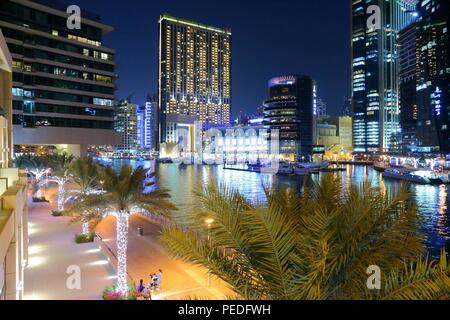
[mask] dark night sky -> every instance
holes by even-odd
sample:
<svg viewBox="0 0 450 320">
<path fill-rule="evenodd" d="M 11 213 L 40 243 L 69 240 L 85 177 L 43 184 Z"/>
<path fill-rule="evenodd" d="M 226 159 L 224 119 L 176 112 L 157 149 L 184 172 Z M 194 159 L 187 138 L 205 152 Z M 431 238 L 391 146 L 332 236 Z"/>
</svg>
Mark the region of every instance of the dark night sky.
<svg viewBox="0 0 450 320">
<path fill-rule="evenodd" d="M 241 109 L 250 113 L 267 98 L 267 82 L 270 77 L 286 74 L 306 74 L 312 76 L 318 83 L 318 94 L 328 105 L 329 114 L 340 114 L 345 97 L 350 95 L 350 9 L 348 0 L 221 0 L 126 0 L 71 0 L 71 4 L 78 4 L 81 8 L 101 15 L 102 21 L 113 26 L 116 30 L 105 37 L 103 44 L 116 50 L 117 73 L 119 74 L 117 97 L 122 99 L 133 93 L 133 102 L 139 104 L 144 103 L 147 93 L 156 93 L 158 30 L 157 23 L 160 13 L 166 13 L 215 26 L 231 28 L 233 33 L 232 60 L 232 109 L 235 117 Z"/>
</svg>

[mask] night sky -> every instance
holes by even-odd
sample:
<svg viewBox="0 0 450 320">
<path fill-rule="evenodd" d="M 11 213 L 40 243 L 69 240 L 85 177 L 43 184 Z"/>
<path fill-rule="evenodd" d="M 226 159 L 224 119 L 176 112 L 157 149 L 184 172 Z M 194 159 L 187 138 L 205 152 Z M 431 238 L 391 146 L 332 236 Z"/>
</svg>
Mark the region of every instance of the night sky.
<svg viewBox="0 0 450 320">
<path fill-rule="evenodd" d="M 103 45 L 116 49 L 117 74 L 119 74 L 117 98 L 125 98 L 132 94 L 132 101 L 137 104 L 144 104 L 147 93 L 157 93 L 157 75 L 158 19 L 162 12 L 219 27 L 232 28 L 232 110 L 234 117 L 242 110 L 251 114 L 267 97 L 267 83 L 270 77 L 287 74 L 304 74 L 312 76 L 318 82 L 318 94 L 328 105 L 328 113 L 337 115 L 341 112 L 345 98 L 350 95 L 350 8 L 349 0 L 274 0 L 270 1 L 240 0 L 129 0 L 125 1 L 97 0 L 71 0 L 70 4 L 77 4 L 83 9 L 99 14 L 104 22 L 113 26 L 115 30 L 104 38 Z"/>
</svg>

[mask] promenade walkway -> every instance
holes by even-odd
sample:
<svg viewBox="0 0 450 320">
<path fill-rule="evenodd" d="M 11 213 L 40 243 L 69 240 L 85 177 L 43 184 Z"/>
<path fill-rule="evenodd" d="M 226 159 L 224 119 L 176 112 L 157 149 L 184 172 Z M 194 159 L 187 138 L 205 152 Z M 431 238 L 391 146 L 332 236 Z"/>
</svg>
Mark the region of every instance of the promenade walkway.
<svg viewBox="0 0 450 320">
<path fill-rule="evenodd" d="M 76 244 L 73 236 L 81 230 L 79 226 L 68 226 L 69 217 L 51 217 L 51 210 L 55 208 L 55 204 L 39 203 L 33 203 L 29 201 L 29 232 L 30 236 L 29 247 L 29 261 L 28 266 L 25 270 L 24 299 L 29 300 L 95 300 L 102 299 L 102 292 L 104 288 L 112 284 L 115 278 L 115 272 L 106 258 L 95 244 Z M 79 266 L 81 273 L 81 290 L 71 290 L 66 287 L 67 280 L 70 274 L 66 274 L 68 266 Z M 50 200 L 54 197 L 50 189 Z"/>
</svg>

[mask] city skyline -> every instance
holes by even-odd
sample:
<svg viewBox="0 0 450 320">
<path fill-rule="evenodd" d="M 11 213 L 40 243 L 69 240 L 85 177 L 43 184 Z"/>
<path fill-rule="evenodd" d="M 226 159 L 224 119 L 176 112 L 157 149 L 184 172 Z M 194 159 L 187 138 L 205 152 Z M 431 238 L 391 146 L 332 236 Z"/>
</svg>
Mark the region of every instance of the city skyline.
<svg viewBox="0 0 450 320">
<path fill-rule="evenodd" d="M 231 0 L 224 6 L 205 1 L 199 1 L 188 5 L 180 1 L 173 1 L 169 4 L 162 1 L 147 2 L 135 0 L 126 4 L 112 3 L 101 0 L 95 2 L 81 0 L 76 3 L 83 9 L 101 14 L 103 22 L 114 25 L 115 29 L 104 41 L 106 45 L 116 48 L 116 60 L 119 72 L 117 99 L 121 99 L 132 95 L 133 103 L 144 104 L 146 95 L 157 93 L 158 29 L 157 23 L 160 15 L 166 13 L 202 23 L 232 30 L 233 34 L 232 77 L 232 119 L 236 119 L 240 111 L 251 114 L 268 98 L 267 81 L 271 78 L 284 74 L 307 74 L 317 80 L 318 94 L 328 106 L 329 113 L 336 115 L 341 113 L 345 99 L 350 96 L 350 45 L 350 21 L 349 4 L 343 0 L 335 2 L 320 0 L 313 3 L 302 1 L 279 1 L 275 4 L 258 3 L 254 1 L 243 3 Z M 333 48 L 333 54 L 324 49 L 326 45 Z M 317 14 L 323 15 L 323 19 L 314 19 Z M 133 16 L 133 19 L 124 19 L 123 16 Z M 273 22 L 267 23 L 269 15 Z M 263 37 L 271 40 L 261 41 Z"/>
</svg>

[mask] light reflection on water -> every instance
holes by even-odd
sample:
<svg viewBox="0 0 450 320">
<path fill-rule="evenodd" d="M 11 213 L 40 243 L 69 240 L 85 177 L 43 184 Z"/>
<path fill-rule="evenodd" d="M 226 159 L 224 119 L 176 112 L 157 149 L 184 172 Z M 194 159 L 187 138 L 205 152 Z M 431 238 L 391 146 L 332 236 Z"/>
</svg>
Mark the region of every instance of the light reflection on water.
<svg viewBox="0 0 450 320">
<path fill-rule="evenodd" d="M 143 166 L 148 169 L 156 170 L 158 185 L 171 189 L 172 199 L 179 209 L 178 214 L 185 212 L 195 206 L 195 200 L 191 193 L 195 188 L 207 183 L 212 179 L 237 188 L 246 198 L 255 203 L 265 203 L 264 186 L 278 188 L 282 186 L 301 190 L 303 183 L 303 176 L 274 176 L 248 172 L 225 170 L 218 166 L 179 166 L 175 164 L 156 164 L 151 161 L 117 160 L 113 163 L 115 168 L 119 168 L 122 164 L 129 163 L 134 166 Z M 409 187 L 419 211 L 423 219 L 423 228 L 427 236 L 426 243 L 432 255 L 437 255 L 442 247 L 446 245 L 448 252 L 450 248 L 450 220 L 449 216 L 450 198 L 450 186 L 441 186 L 419 185 L 414 184 Z M 360 183 L 369 180 L 382 190 L 386 189 L 390 190 L 399 188 L 399 182 L 390 180 L 384 180 L 381 175 L 370 167 L 349 165 L 346 172 L 339 172 L 346 188 L 352 183 Z M 320 180 L 320 175 L 312 175 L 312 181 Z"/>
</svg>

